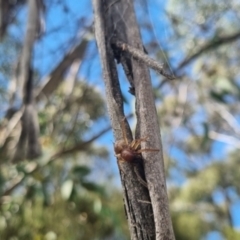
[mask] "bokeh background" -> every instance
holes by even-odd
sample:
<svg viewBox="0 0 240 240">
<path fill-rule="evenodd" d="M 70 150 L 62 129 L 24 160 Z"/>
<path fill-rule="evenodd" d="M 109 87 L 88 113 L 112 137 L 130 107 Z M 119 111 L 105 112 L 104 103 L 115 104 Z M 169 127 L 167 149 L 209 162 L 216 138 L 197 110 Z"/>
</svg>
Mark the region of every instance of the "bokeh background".
<svg viewBox="0 0 240 240">
<path fill-rule="evenodd" d="M 0 62 L 0 239 L 9 240 L 23 240 L 27 239 L 40 240 L 110 239 L 119 240 L 130 239 L 123 204 L 117 164 L 113 151 L 113 138 L 106 109 L 104 89 L 98 52 L 92 29 L 94 19 L 90 0 L 53 0 L 45 1 L 42 13 L 43 29 L 34 46 L 33 64 L 34 70 L 34 89 L 36 96 L 36 105 L 40 129 L 40 141 L 42 148 L 42 156 L 32 160 L 12 161 L 12 155 L 20 134 L 20 125 L 15 116 L 21 110 L 21 100 L 15 96 L 18 89 L 14 79 L 17 64 L 25 38 L 28 9 L 27 1 L 22 0 L 9 1 L 8 11 L 4 8 L 1 23 Z M 165 159 L 165 165 L 171 213 L 177 240 L 205 239 L 210 240 L 240 240 L 240 156 L 240 26 L 240 2 L 236 0 L 228 1 L 216 0 L 135 0 L 135 9 L 144 44 L 149 55 L 165 65 L 169 72 L 178 76 L 173 82 L 151 71 L 152 81 L 161 130 Z M 125 78 L 122 70 L 119 66 L 119 75 L 124 98 L 126 115 L 134 114 L 134 97 L 128 92 L 129 84 Z M 130 119 L 132 130 L 136 127 L 134 115 Z M 50 79 L 53 83 L 52 88 L 47 88 L 45 84 Z"/>
</svg>

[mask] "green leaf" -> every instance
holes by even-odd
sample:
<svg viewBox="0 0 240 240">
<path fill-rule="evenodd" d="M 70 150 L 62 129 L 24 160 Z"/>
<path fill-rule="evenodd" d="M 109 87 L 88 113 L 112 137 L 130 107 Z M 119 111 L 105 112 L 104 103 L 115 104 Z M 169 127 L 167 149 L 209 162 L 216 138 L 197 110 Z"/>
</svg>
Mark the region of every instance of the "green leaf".
<svg viewBox="0 0 240 240">
<path fill-rule="evenodd" d="M 74 185 L 73 181 L 69 179 L 70 180 L 66 180 L 63 184 L 61 188 L 61 194 L 63 198 L 63 199 L 68 200 L 70 197 L 73 190 Z"/>
<path fill-rule="evenodd" d="M 74 167 L 72 171 L 73 171 L 73 174 L 77 174 L 76 175 L 81 177 L 82 178 L 90 174 L 91 171 L 89 167 L 85 166 L 77 166 L 75 167 Z"/>
<path fill-rule="evenodd" d="M 217 92 L 218 91 L 211 90 L 210 93 L 210 95 L 215 101 L 223 103 L 226 103 L 225 99 L 224 101 L 224 96 L 225 94 Z"/>
<path fill-rule="evenodd" d="M 226 93 L 233 93 L 235 92 L 235 88 L 234 86 L 228 78 L 220 77 L 219 76 L 216 80 L 216 84 L 215 87 L 216 87 L 218 91 Z"/>
<path fill-rule="evenodd" d="M 92 182 L 82 182 L 82 186 L 88 190 L 90 191 L 97 192 L 102 194 L 104 193 L 104 189 L 100 186 Z"/>
</svg>

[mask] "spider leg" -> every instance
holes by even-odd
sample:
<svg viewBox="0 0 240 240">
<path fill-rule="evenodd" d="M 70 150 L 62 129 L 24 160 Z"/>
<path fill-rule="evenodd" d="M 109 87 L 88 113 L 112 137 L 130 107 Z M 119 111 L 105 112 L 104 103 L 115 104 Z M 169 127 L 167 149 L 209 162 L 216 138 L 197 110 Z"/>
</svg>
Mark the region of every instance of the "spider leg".
<svg viewBox="0 0 240 240">
<path fill-rule="evenodd" d="M 131 144 L 130 145 L 131 148 L 135 150 L 137 150 L 138 146 L 139 148 L 140 143 L 147 140 L 147 136 L 146 138 L 137 139 L 133 140 Z"/>
<path fill-rule="evenodd" d="M 134 167 L 134 171 L 140 183 L 143 185 L 147 188 L 148 188 L 147 182 L 143 180 L 138 171 L 136 167 Z"/>
<path fill-rule="evenodd" d="M 136 142 L 136 139 L 135 139 L 130 143 L 130 147 L 133 148 Z"/>
</svg>

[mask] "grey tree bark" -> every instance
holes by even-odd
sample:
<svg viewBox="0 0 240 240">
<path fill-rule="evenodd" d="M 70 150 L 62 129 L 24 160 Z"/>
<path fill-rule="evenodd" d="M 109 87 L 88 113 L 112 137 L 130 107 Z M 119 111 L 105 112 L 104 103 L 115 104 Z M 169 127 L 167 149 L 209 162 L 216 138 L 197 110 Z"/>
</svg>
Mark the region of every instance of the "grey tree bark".
<svg viewBox="0 0 240 240">
<path fill-rule="evenodd" d="M 95 34 L 101 61 L 105 85 L 108 110 L 116 141 L 124 138 L 120 127 L 121 122 L 124 117 L 122 93 L 121 93 L 115 59 L 122 64 L 125 74 L 131 85 L 130 92 L 136 96 L 136 106 L 137 126 L 135 138 L 149 137 L 149 141 L 143 143 L 140 147 L 159 149 L 159 152 L 152 153 L 146 152 L 142 154 L 143 158 L 136 162 L 119 161 L 118 163 L 123 189 L 125 206 L 131 237 L 131 239 L 157 239 L 161 240 L 171 239 L 175 239 L 172 226 L 169 210 L 165 179 L 161 139 L 159 129 L 158 119 L 156 111 L 149 72 L 147 65 L 135 59 L 121 48 L 117 49 L 112 45 L 112 38 L 122 41 L 131 46 L 144 52 L 144 50 L 136 20 L 133 4 L 132 0 L 124 1 L 116 1 L 92 0 L 95 20 Z M 126 130 L 128 141 L 132 141 L 132 134 L 127 121 L 125 119 L 124 123 Z M 146 179 L 147 187 L 141 182 Z"/>
</svg>

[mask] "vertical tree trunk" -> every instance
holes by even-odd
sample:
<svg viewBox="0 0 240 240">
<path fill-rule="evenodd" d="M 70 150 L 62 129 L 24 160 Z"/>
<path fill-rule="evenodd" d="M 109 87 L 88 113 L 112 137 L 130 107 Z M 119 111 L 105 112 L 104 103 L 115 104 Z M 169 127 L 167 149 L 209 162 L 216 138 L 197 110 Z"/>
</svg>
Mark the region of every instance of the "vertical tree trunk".
<svg viewBox="0 0 240 240">
<path fill-rule="evenodd" d="M 26 34 L 21 55 L 19 74 L 18 80 L 19 90 L 19 96 L 22 101 L 23 114 L 21 120 L 21 133 L 16 148 L 16 150 L 13 157 L 13 161 L 19 161 L 25 159 L 25 158 L 32 159 L 39 157 L 41 154 L 41 145 L 38 138 L 39 136 L 39 126 L 37 113 L 36 109 L 34 105 L 33 86 L 33 81 L 32 58 L 34 45 L 36 38 L 39 34 L 40 25 L 39 20 L 40 9 L 38 7 L 37 0 L 28 0 L 28 14 L 27 27 Z"/>
<path fill-rule="evenodd" d="M 124 201 L 131 235 L 131 239 L 157 239 L 161 240 L 166 239 L 175 239 L 174 236 L 169 210 L 165 179 L 162 149 L 158 120 L 155 107 L 150 76 L 149 71 L 146 65 L 121 52 L 116 52 L 111 45 L 111 40 L 115 38 L 143 51 L 143 47 L 136 19 L 132 0 L 126 1 L 115 1 L 93 0 L 93 5 L 95 17 L 95 33 L 101 60 L 106 90 L 108 109 L 115 137 L 118 140 L 123 138 L 120 128 L 120 123 L 124 116 L 122 98 L 114 57 L 122 64 L 126 75 L 131 85 L 131 91 L 136 97 L 136 107 L 137 125 L 136 138 L 149 137 L 149 141 L 142 145 L 142 148 L 153 148 L 161 150 L 156 153 L 143 153 L 143 161 L 139 160 L 135 164 L 124 161 L 119 162 L 119 167 L 124 194 Z M 133 138 L 126 120 L 125 125 L 127 132 L 127 137 L 130 142 Z M 146 188 L 140 179 L 146 179 L 147 183 Z"/>
</svg>

